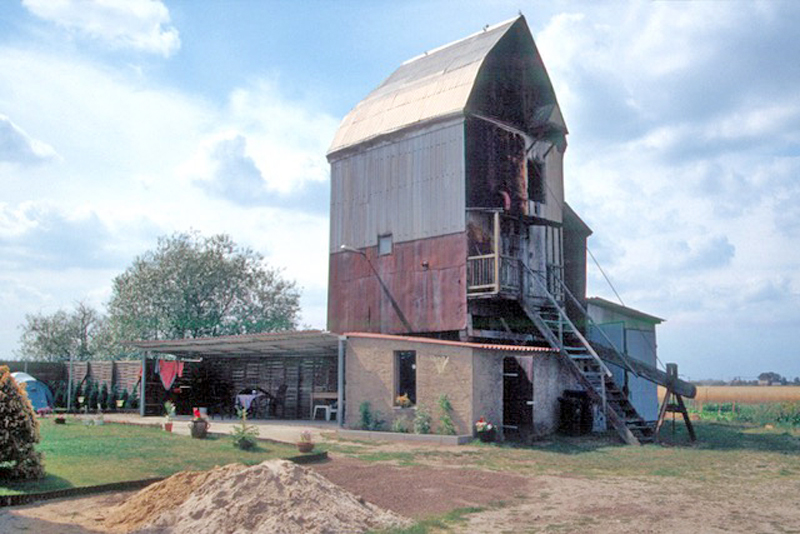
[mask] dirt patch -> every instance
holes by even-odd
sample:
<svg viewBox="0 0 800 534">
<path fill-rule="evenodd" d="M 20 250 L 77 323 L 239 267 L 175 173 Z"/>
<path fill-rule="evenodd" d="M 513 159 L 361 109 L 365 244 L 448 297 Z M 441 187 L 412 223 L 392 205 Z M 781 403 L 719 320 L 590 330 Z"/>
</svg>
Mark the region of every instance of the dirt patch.
<svg viewBox="0 0 800 534">
<path fill-rule="evenodd" d="M 409 517 L 420 518 L 447 512 L 455 508 L 470 507 L 482 507 L 501 501 L 510 501 L 527 492 L 529 482 L 527 478 L 509 473 L 450 467 L 439 467 L 419 466 L 400 467 L 379 463 L 370 463 L 348 458 L 334 457 L 331 461 L 313 466 L 315 470 L 336 484 L 363 497 L 376 505 Z"/>
</svg>

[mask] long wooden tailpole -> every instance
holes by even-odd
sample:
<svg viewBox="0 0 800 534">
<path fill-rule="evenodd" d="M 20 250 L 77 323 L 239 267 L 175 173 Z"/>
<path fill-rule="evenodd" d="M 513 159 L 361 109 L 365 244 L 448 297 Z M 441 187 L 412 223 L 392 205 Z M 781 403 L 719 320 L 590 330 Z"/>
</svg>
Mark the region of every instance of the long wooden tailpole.
<svg viewBox="0 0 800 534">
<path fill-rule="evenodd" d="M 665 387 L 666 391 L 663 401 L 659 410 L 658 421 L 657 420 L 654 436 L 655 440 L 658 441 L 659 433 L 664 422 L 667 412 L 677 413 L 681 413 L 687 428 L 691 442 L 696 442 L 696 435 L 684 402 L 682 396 L 671 387 L 675 382 L 672 378 L 677 379 L 677 364 L 671 363 L 666 364 L 668 380 Z M 671 402 L 674 396 L 675 402 Z"/>
</svg>

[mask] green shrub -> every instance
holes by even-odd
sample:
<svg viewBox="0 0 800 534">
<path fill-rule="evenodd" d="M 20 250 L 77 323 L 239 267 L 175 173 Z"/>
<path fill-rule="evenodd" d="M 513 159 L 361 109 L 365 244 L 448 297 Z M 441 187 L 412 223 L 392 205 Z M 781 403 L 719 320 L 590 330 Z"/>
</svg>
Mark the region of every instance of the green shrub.
<svg viewBox="0 0 800 534">
<path fill-rule="evenodd" d="M 438 433 L 446 435 L 455 435 L 456 433 L 455 427 L 452 418 L 452 414 L 453 408 L 446 394 L 442 394 L 437 401 L 441 412 L 439 420 Z"/>
<path fill-rule="evenodd" d="M 431 417 L 423 405 L 418 404 L 416 408 L 416 412 L 413 423 L 414 433 L 419 434 L 429 434 L 431 429 Z"/>
<path fill-rule="evenodd" d="M 109 407 L 109 392 L 107 383 L 103 382 L 98 395 L 98 401 L 97 403 L 102 409 L 107 411 Z"/>
<path fill-rule="evenodd" d="M 384 425 L 384 421 L 381 413 L 377 411 L 373 412 L 370 403 L 367 401 L 363 401 L 359 406 L 359 412 L 360 416 L 359 423 L 359 428 L 365 430 L 378 431 L 383 429 Z"/>
<path fill-rule="evenodd" d="M 123 408 L 127 408 L 128 407 L 129 395 L 127 388 L 123 388 L 123 391 L 121 396 L 120 397 L 121 400 L 123 400 Z"/>
<path fill-rule="evenodd" d="M 404 416 L 401 416 L 394 419 L 391 426 L 391 431 L 398 433 L 409 433 L 410 422 L 408 418 Z"/>
<path fill-rule="evenodd" d="M 7 366 L 0 366 L 0 479 L 22 479 L 41 478 L 45 475 L 42 455 L 35 451 L 35 445 L 40 440 L 38 424 L 31 404 L 23 388 L 12 377 Z"/>
</svg>

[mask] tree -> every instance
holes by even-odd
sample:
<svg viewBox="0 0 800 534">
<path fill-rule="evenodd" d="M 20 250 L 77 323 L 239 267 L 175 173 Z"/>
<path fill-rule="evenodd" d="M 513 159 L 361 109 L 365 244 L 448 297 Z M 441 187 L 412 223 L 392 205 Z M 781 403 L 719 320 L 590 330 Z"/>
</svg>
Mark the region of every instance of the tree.
<svg viewBox="0 0 800 534">
<path fill-rule="evenodd" d="M 779 373 L 773 372 L 764 372 L 760 374 L 759 373 L 758 378 L 760 381 L 764 381 L 771 385 L 775 383 L 782 383 L 786 380 Z"/>
<path fill-rule="evenodd" d="M 76 360 L 103 359 L 112 357 L 114 351 L 108 331 L 106 318 L 93 308 L 80 301 L 71 312 L 60 310 L 50 315 L 40 314 L 26 314 L 24 324 L 20 326 L 23 332 L 21 336 L 19 353 L 23 358 L 41 361 L 63 361 L 72 358 Z"/>
<path fill-rule="evenodd" d="M 0 480 L 16 479 L 40 478 L 45 475 L 42 454 L 35 450 L 35 444 L 40 441 L 38 422 L 35 417 L 32 406 L 25 393 L 23 387 L 18 384 L 11 375 L 7 366 L 0 366 Z"/>
<path fill-rule="evenodd" d="M 119 340 L 177 339 L 296 329 L 299 313 L 299 292 L 294 283 L 283 279 L 279 270 L 268 268 L 260 254 L 238 246 L 225 234 L 208 237 L 192 232 L 159 238 L 157 249 L 137 257 L 131 266 L 114 280 L 108 309 L 113 335 Z"/>
</svg>

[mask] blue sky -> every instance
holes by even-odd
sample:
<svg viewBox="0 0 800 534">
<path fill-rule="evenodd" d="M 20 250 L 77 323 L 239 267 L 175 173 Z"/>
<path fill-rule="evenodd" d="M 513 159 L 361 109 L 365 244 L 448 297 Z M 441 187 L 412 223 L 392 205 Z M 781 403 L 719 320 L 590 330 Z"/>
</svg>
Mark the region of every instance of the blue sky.
<svg viewBox="0 0 800 534">
<path fill-rule="evenodd" d="M 753 376 L 768 369 L 792 377 L 800 375 L 800 354 L 793 339 L 800 328 L 800 178 L 800 4 L 789 2 L 465 2 L 115 1 L 12 0 L 0 3 L 0 343 L 0 360 L 14 355 L 25 313 L 50 313 L 83 300 L 102 309 L 110 294 L 110 282 L 139 254 L 155 246 L 157 236 L 193 228 L 207 234 L 222 232 L 257 250 L 303 287 L 303 323 L 313 327 L 325 327 L 328 227 L 326 150 L 343 115 L 406 59 L 524 12 L 548 70 L 570 131 L 565 167 L 566 198 L 595 231 L 589 245 L 628 305 L 667 319 L 659 331 L 660 358 L 679 363 L 682 374 L 691 378 Z M 614 298 L 598 270 L 589 265 L 590 294 Z"/>
</svg>

